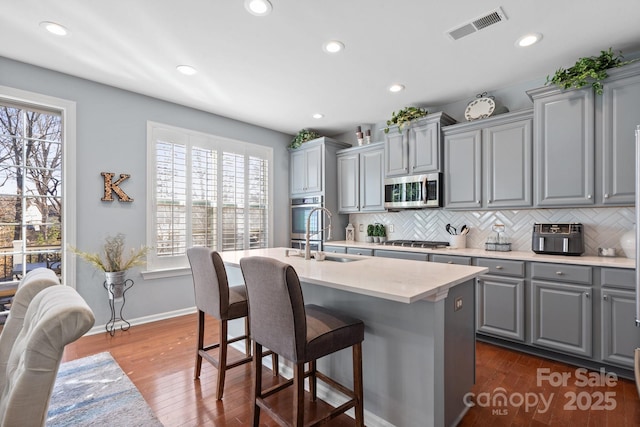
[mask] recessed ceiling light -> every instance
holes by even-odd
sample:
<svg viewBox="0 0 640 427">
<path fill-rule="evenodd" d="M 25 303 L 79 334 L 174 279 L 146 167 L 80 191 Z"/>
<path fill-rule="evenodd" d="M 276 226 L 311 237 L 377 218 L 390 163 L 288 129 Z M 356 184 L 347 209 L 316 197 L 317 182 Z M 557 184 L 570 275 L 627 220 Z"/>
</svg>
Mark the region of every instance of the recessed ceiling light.
<svg viewBox="0 0 640 427">
<path fill-rule="evenodd" d="M 341 51 L 345 48 L 345 45 L 341 42 L 336 40 L 332 40 L 327 42 L 323 45 L 323 50 L 328 53 L 337 53 Z"/>
<path fill-rule="evenodd" d="M 197 71 L 194 67 L 187 65 L 178 65 L 176 68 L 179 72 L 185 75 L 192 76 L 190 75 L 194 75 L 198 72 Z"/>
<path fill-rule="evenodd" d="M 324 115 L 320 113 L 316 113 L 311 116 L 315 119 L 320 119 L 324 117 Z"/>
<path fill-rule="evenodd" d="M 271 13 L 272 9 L 271 3 L 267 0 L 245 0 L 244 5 L 248 12 L 256 16 L 265 16 Z"/>
<path fill-rule="evenodd" d="M 393 84 L 389 87 L 389 91 L 392 92 L 399 92 L 405 89 L 405 86 L 401 84 Z"/>
<path fill-rule="evenodd" d="M 542 35 L 539 33 L 531 33 L 525 35 L 521 37 L 516 41 L 516 45 L 520 47 L 525 47 L 530 46 L 538 42 L 542 39 Z"/>
<path fill-rule="evenodd" d="M 69 30 L 63 26 L 59 24 L 52 22 L 48 21 L 44 21 L 40 23 L 40 26 L 45 29 L 49 32 L 55 35 L 61 36 L 65 36 L 69 34 Z"/>
</svg>

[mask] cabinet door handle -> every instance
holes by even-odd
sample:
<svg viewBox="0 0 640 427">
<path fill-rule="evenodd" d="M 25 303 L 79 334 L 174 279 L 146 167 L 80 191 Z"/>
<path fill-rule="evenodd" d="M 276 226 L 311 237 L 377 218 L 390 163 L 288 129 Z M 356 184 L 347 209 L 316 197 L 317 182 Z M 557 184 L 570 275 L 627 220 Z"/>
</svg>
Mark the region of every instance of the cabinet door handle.
<svg viewBox="0 0 640 427">
<path fill-rule="evenodd" d="M 453 261 L 449 260 L 451 261 L 446 262 L 449 264 L 453 264 Z"/>
<path fill-rule="evenodd" d="M 479 200 L 477 200 L 476 203 L 479 204 L 482 202 Z"/>
<path fill-rule="evenodd" d="M 585 295 L 587 299 L 590 298 L 590 294 L 588 293 L 589 292 L 585 293 Z"/>
<path fill-rule="evenodd" d="M 492 200 L 489 199 L 488 202 L 490 205 L 492 202 Z"/>
<path fill-rule="evenodd" d="M 504 268 L 502 266 L 498 265 L 495 267 L 497 270 L 501 270 Z"/>
<path fill-rule="evenodd" d="M 591 193 L 590 195 L 589 193 L 587 196 L 587 199 L 591 199 L 592 197 Z"/>
<path fill-rule="evenodd" d="M 603 300 L 607 301 L 608 299 L 608 295 L 604 294 L 606 295 L 603 295 Z"/>
<path fill-rule="evenodd" d="M 564 272 L 560 271 L 557 271 L 556 274 L 557 275 L 561 276 L 564 275 Z"/>
<path fill-rule="evenodd" d="M 609 198 L 609 194 L 607 193 L 605 193 L 604 196 L 605 199 L 608 199 Z"/>
</svg>

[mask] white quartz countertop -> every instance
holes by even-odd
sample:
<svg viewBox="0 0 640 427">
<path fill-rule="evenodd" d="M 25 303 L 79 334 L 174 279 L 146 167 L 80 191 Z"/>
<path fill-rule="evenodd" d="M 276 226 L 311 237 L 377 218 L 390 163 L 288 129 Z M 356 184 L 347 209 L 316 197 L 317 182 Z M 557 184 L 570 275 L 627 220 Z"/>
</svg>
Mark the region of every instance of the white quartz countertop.
<svg viewBox="0 0 640 427">
<path fill-rule="evenodd" d="M 241 258 L 252 256 L 263 256 L 276 259 L 292 265 L 303 282 L 342 290 L 364 295 L 405 303 L 412 303 L 424 299 L 435 301 L 446 297 L 449 288 L 470 280 L 489 270 L 483 267 L 465 266 L 451 264 L 423 262 L 379 257 L 371 257 L 343 254 L 327 254 L 327 256 L 356 259 L 358 261 L 348 262 L 307 260 L 299 256 L 285 256 L 285 250 L 296 251 L 285 248 L 268 248 L 239 251 L 219 252 L 225 264 L 238 267 Z"/>
<path fill-rule="evenodd" d="M 463 256 L 478 258 L 491 258 L 565 264 L 634 269 L 636 260 L 623 257 L 576 256 L 553 255 L 537 254 L 531 251 L 510 251 L 506 252 L 496 251 L 487 251 L 483 249 L 476 249 L 472 248 L 458 249 L 443 248 L 435 249 L 416 248 L 393 246 L 371 243 L 348 241 L 327 241 L 324 245 L 347 247 L 357 247 L 376 250 L 393 250 L 409 252 L 430 253 L 437 254 Z"/>
</svg>

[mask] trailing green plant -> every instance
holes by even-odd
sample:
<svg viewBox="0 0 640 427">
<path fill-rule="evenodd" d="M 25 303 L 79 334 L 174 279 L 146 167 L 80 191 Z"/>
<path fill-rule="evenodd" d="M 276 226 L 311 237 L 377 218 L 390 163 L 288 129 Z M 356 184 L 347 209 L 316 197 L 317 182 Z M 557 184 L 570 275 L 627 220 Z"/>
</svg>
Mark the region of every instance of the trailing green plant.
<svg viewBox="0 0 640 427">
<path fill-rule="evenodd" d="M 296 149 L 300 147 L 304 143 L 311 140 L 321 137 L 321 135 L 316 132 L 312 130 L 306 129 L 301 129 L 296 135 L 288 147 L 288 148 L 292 149 Z"/>
<path fill-rule="evenodd" d="M 101 253 L 90 253 L 82 251 L 72 246 L 69 246 L 70 250 L 99 270 L 106 272 L 112 272 L 125 271 L 132 267 L 144 264 L 144 259 L 150 248 L 144 245 L 137 249 L 132 248 L 126 257 L 124 252 L 125 240 L 124 234 L 119 233 L 114 237 L 110 236 L 106 237 Z"/>
<path fill-rule="evenodd" d="M 385 133 L 389 133 L 390 126 L 398 125 L 398 132 L 402 132 L 402 129 L 412 121 L 419 118 L 426 116 L 429 112 L 427 110 L 419 107 L 404 107 L 406 108 L 399 110 L 396 114 L 395 110 L 392 114 L 392 118 L 386 121 L 387 126 L 384 130 Z"/>
<path fill-rule="evenodd" d="M 553 77 L 547 76 L 545 85 L 554 84 L 564 89 L 575 88 L 580 88 L 586 85 L 590 84 L 599 96 L 603 93 L 603 87 L 601 81 L 608 77 L 607 70 L 625 65 L 633 61 L 624 61 L 621 52 L 617 56 L 610 47 L 608 51 L 602 51 L 599 57 L 594 56 L 579 58 L 573 66 L 567 69 L 561 68 L 556 71 Z"/>
<path fill-rule="evenodd" d="M 367 236 L 371 237 L 374 236 L 375 236 L 375 225 L 373 224 L 369 224 L 367 227 Z"/>
</svg>

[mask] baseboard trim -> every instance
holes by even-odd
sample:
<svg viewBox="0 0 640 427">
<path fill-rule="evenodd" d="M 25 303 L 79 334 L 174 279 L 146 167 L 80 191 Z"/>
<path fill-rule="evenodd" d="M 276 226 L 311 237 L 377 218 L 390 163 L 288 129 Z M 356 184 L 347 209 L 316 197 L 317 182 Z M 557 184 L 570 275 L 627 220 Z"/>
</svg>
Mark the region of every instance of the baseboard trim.
<svg viewBox="0 0 640 427">
<path fill-rule="evenodd" d="M 132 319 L 128 320 L 132 326 L 139 325 L 172 318 L 195 313 L 197 312 L 197 308 L 195 306 L 187 308 L 155 314 Z M 104 324 L 95 326 L 88 331 L 85 335 L 93 335 L 106 332 L 106 324 Z M 120 330 L 121 326 L 126 325 L 123 321 L 116 321 L 114 327 L 118 331 Z"/>
</svg>

